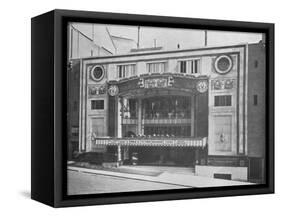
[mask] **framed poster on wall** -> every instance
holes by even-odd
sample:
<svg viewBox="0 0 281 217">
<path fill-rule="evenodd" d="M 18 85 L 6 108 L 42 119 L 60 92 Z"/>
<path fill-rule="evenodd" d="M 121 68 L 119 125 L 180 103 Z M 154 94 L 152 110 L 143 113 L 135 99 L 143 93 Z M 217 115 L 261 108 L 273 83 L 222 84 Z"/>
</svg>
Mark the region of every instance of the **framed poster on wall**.
<svg viewBox="0 0 281 217">
<path fill-rule="evenodd" d="M 56 207 L 196 198 L 273 193 L 274 189 L 274 24 L 262 23 L 196 19 L 62 10 L 56 10 L 32 18 L 32 198 L 49 205 Z"/>
</svg>

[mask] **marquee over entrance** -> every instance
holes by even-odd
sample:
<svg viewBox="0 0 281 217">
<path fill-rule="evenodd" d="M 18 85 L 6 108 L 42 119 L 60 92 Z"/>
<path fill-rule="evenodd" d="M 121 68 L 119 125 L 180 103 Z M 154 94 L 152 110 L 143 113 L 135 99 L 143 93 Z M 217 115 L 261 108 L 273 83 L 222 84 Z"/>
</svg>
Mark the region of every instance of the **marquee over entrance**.
<svg viewBox="0 0 281 217">
<path fill-rule="evenodd" d="M 135 97 L 141 95 L 151 94 L 151 93 L 159 90 L 188 92 L 194 94 L 198 94 L 206 92 L 208 89 L 208 76 L 199 76 L 176 74 L 165 73 L 163 74 L 144 74 L 139 77 L 135 77 L 123 79 L 119 81 L 108 81 L 109 89 L 109 95 L 114 96 L 118 95 L 121 96 L 126 96 L 131 95 Z"/>
<path fill-rule="evenodd" d="M 207 144 L 207 139 L 208 138 L 205 137 L 201 138 L 154 138 L 146 139 L 120 138 L 96 138 L 94 143 L 98 146 L 143 146 L 164 147 L 182 147 L 205 148 Z"/>
</svg>

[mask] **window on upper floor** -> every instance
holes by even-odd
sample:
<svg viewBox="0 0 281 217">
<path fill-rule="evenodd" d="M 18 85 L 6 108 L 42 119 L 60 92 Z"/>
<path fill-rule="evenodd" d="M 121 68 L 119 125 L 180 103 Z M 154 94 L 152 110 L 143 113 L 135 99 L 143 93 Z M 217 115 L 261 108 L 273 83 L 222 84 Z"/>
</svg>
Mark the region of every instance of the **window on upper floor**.
<svg viewBox="0 0 281 217">
<path fill-rule="evenodd" d="M 167 71 L 167 62 L 156 62 L 154 63 L 147 63 L 147 72 L 150 73 L 163 73 Z"/>
<path fill-rule="evenodd" d="M 180 73 L 193 74 L 199 74 L 200 72 L 200 60 L 198 59 L 195 59 L 191 60 L 187 60 L 179 61 L 179 71 Z"/>
<path fill-rule="evenodd" d="M 137 75 L 136 72 L 136 64 L 129 64 L 125 65 L 118 65 L 117 68 L 118 74 L 118 78 L 123 78 L 135 76 Z"/>
<path fill-rule="evenodd" d="M 214 99 L 214 106 L 231 106 L 232 102 L 231 103 L 232 99 L 231 95 L 221 95 L 219 96 L 215 96 Z"/>
<path fill-rule="evenodd" d="M 258 95 L 253 95 L 253 105 L 257 106 L 258 104 Z"/>
<path fill-rule="evenodd" d="M 104 108 L 104 100 L 92 100 L 91 103 L 91 109 L 94 110 L 103 110 Z"/>
<path fill-rule="evenodd" d="M 257 68 L 258 68 L 259 62 L 260 61 L 256 60 L 254 62 L 254 67 Z"/>
</svg>

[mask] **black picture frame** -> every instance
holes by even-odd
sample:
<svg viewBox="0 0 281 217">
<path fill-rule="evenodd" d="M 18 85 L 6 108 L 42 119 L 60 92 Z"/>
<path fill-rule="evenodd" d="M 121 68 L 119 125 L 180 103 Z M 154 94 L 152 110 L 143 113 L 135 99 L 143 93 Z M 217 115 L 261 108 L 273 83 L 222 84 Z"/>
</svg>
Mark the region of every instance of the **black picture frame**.
<svg viewBox="0 0 281 217">
<path fill-rule="evenodd" d="M 54 207 L 61 207 L 121 203 L 200 198 L 274 193 L 274 23 L 263 23 L 232 21 L 186 18 L 138 15 L 81 11 L 61 10 L 54 10 L 31 19 L 31 57 L 32 61 L 31 68 L 31 93 L 32 100 L 31 109 L 32 117 L 31 170 L 32 174 L 31 181 L 31 198 Z M 200 29 L 221 30 L 247 32 L 257 32 L 266 34 L 266 159 L 266 184 L 225 187 L 197 188 L 188 189 L 117 193 L 66 196 L 66 151 L 67 147 L 66 116 L 66 108 L 67 84 L 66 80 L 67 62 L 67 22 L 86 22 L 110 24 L 140 25 L 145 26 L 170 27 Z"/>
</svg>

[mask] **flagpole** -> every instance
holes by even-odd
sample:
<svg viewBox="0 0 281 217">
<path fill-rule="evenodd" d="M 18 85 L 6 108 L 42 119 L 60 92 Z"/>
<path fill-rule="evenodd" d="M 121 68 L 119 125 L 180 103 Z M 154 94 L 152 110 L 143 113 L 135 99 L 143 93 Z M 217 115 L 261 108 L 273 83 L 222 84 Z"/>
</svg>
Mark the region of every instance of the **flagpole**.
<svg viewBox="0 0 281 217">
<path fill-rule="evenodd" d="M 207 30 L 204 30 L 205 42 L 205 46 L 209 45 L 206 43 L 208 43 L 207 38 L 208 37 Z"/>
<path fill-rule="evenodd" d="M 138 26 L 138 30 L 137 41 L 137 47 L 139 50 L 140 44 L 140 26 Z"/>
</svg>

